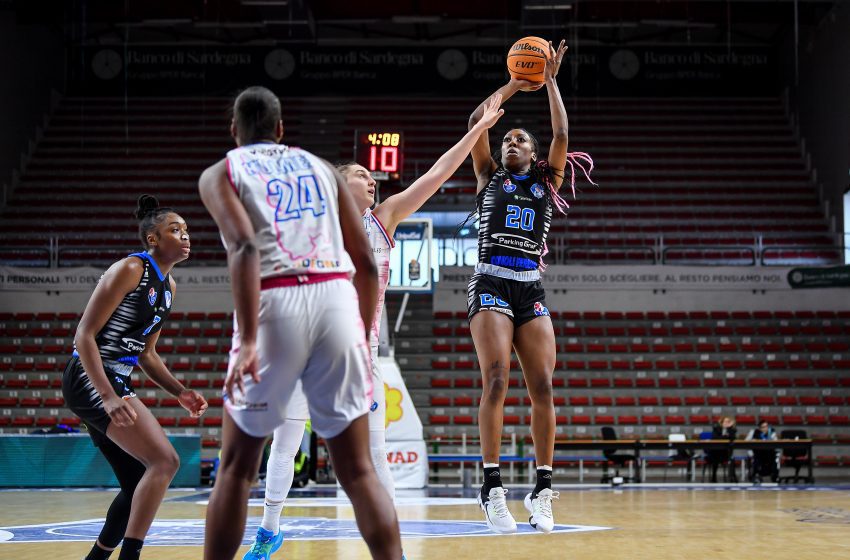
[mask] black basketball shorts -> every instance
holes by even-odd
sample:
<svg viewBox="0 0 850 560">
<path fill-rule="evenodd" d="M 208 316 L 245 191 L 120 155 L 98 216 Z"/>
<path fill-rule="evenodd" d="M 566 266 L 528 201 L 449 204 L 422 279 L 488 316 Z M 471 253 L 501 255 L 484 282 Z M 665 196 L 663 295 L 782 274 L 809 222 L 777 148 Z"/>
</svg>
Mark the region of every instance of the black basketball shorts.
<svg viewBox="0 0 850 560">
<path fill-rule="evenodd" d="M 110 419 L 103 406 L 103 401 L 91 382 L 78 357 L 72 357 L 64 369 L 62 388 L 64 398 L 69 409 L 82 420 L 88 428 L 94 444 L 98 446 L 107 439 L 106 434 Z M 120 374 L 104 365 L 104 370 L 113 388 L 118 396 L 125 399 L 136 397 L 132 385 L 130 376 Z"/>
<path fill-rule="evenodd" d="M 523 282 L 475 272 L 470 279 L 468 286 L 468 317 L 470 321 L 474 315 L 480 311 L 487 310 L 502 313 L 511 318 L 516 328 L 538 317 L 550 315 L 545 299 L 545 292 L 540 281 Z"/>
</svg>

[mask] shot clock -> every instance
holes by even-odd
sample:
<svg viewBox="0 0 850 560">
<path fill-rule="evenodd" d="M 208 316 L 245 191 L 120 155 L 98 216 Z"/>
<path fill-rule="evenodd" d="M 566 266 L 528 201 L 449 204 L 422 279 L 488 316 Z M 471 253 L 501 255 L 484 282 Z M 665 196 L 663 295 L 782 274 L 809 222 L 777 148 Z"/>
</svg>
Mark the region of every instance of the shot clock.
<svg viewBox="0 0 850 560">
<path fill-rule="evenodd" d="M 400 176 L 403 164 L 403 132 L 381 129 L 363 129 L 355 131 L 355 161 L 370 171 L 375 179 L 380 180 L 393 179 L 397 180 Z"/>
</svg>

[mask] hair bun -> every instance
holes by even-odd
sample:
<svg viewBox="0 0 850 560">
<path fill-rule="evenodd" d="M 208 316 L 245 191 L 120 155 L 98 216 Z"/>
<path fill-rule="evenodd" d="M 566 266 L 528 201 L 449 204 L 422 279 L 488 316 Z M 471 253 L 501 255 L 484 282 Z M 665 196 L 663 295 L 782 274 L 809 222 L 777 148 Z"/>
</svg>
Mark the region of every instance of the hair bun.
<svg viewBox="0 0 850 560">
<path fill-rule="evenodd" d="M 139 197 L 138 201 L 138 205 L 134 216 L 139 220 L 144 219 L 147 215 L 156 211 L 159 207 L 159 202 L 155 196 L 144 194 Z"/>
</svg>

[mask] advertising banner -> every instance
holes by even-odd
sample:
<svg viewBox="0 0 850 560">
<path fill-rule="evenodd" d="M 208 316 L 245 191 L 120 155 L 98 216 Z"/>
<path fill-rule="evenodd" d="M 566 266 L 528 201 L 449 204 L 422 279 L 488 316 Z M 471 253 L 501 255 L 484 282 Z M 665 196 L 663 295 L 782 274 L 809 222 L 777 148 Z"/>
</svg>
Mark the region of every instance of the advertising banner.
<svg viewBox="0 0 850 560">
<path fill-rule="evenodd" d="M 385 383 L 386 397 L 387 448 L 389 465 L 397 488 L 422 488 L 427 485 L 428 475 L 428 459 L 423 434 L 423 426 L 407 389 L 396 361 L 390 357 L 379 357 L 379 367 Z"/>
<path fill-rule="evenodd" d="M 507 80 L 506 55 L 509 45 L 489 47 L 465 46 L 440 47 L 324 46 L 297 44 L 257 46 L 191 45 L 183 44 L 167 45 L 87 46 L 71 50 L 72 89 L 87 95 L 161 96 L 166 90 L 169 95 L 230 95 L 249 85 L 264 85 L 285 96 L 370 94 L 384 96 L 402 93 L 443 93 L 478 95 L 490 92 Z M 567 93 L 589 96 L 673 95 L 762 95 L 779 93 L 777 56 L 771 49 L 762 47 L 663 46 L 637 45 L 628 47 L 572 46 L 565 57 L 561 90 Z"/>
</svg>

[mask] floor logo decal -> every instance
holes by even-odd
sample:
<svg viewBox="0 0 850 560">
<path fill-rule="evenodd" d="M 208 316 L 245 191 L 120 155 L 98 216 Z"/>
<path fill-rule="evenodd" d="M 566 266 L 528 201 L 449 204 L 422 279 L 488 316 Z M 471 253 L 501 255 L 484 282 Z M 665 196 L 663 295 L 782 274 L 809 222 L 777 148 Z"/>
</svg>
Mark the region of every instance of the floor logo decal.
<svg viewBox="0 0 850 560">
<path fill-rule="evenodd" d="M 21 543 L 77 541 L 91 542 L 96 539 L 102 527 L 103 519 L 87 519 L 78 521 L 10 527 L 0 527 L 0 542 Z M 354 520 L 336 519 L 317 517 L 283 517 L 282 528 L 288 541 L 361 539 Z M 490 537 L 500 536 L 489 530 L 484 522 L 461 520 L 402 520 L 400 523 L 402 538 Z M 161 519 L 154 522 L 145 540 L 145 546 L 201 546 L 204 538 L 204 519 Z M 607 530 L 611 527 L 564 525 L 555 525 L 554 533 L 569 533 Z M 251 544 L 261 517 L 248 518 L 248 527 L 243 538 L 243 545 Z M 540 534 L 526 524 L 518 524 L 518 535 Z"/>
</svg>

